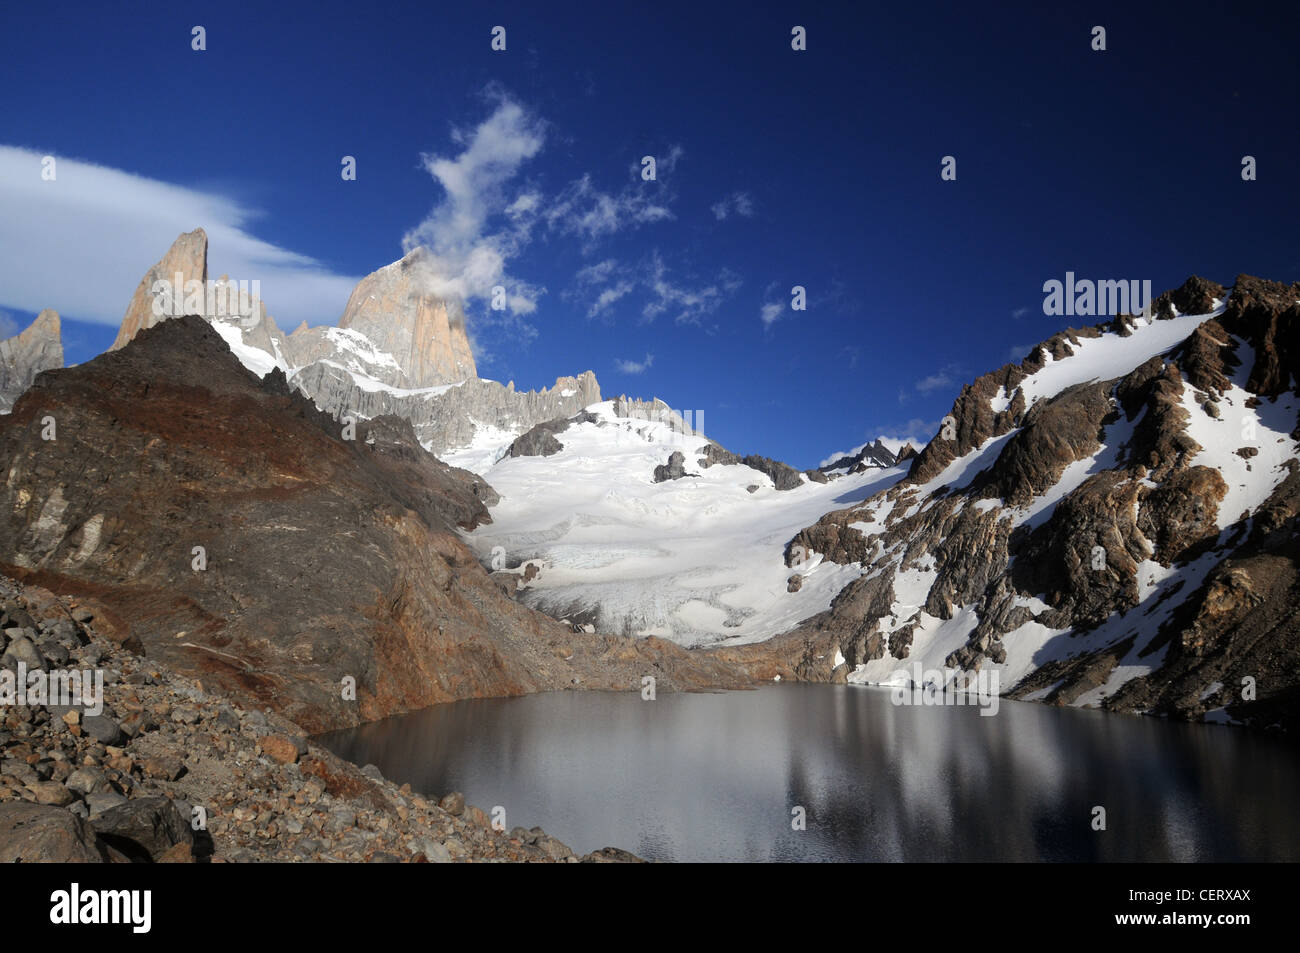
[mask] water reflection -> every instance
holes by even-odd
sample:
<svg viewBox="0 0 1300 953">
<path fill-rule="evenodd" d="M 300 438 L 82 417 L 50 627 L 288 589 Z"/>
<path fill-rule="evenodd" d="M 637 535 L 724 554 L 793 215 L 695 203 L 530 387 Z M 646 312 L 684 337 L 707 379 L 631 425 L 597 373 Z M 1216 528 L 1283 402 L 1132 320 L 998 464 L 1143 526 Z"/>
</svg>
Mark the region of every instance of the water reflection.
<svg viewBox="0 0 1300 953">
<path fill-rule="evenodd" d="M 996 717 L 980 717 L 976 708 L 895 707 L 886 690 L 843 686 L 775 685 L 757 691 L 707 695 L 661 694 L 651 703 L 634 694 L 575 692 L 454 703 L 321 738 L 329 747 L 359 764 L 375 763 L 387 777 L 429 794 L 458 790 L 479 807 L 505 806 L 508 825 L 539 825 L 581 853 L 612 844 L 658 860 L 907 861 L 1032 860 L 1071 861 L 1215 861 L 1300 859 L 1300 827 L 1294 823 L 1291 797 L 1300 787 L 1300 770 L 1293 746 L 1251 732 L 1003 701 Z M 792 807 L 807 809 L 807 831 L 792 830 Z M 1095 806 L 1105 807 L 1107 830 L 1091 829 Z"/>
</svg>

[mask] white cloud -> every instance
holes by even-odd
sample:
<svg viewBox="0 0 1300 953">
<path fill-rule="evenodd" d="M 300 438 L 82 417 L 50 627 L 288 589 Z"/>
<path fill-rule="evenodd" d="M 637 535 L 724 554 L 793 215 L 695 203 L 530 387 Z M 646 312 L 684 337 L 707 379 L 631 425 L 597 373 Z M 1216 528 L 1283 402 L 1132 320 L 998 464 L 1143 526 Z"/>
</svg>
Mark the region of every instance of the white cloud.
<svg viewBox="0 0 1300 953">
<path fill-rule="evenodd" d="M 664 153 L 648 152 L 644 154 L 654 156 L 656 180 L 663 175 L 671 175 L 674 171 L 678 162 L 684 155 L 684 149 L 678 144 L 674 144 Z M 640 180 L 643 172 L 642 156 L 638 156 L 636 160 L 630 164 L 630 173 L 634 179 Z"/>
<path fill-rule="evenodd" d="M 881 434 L 877 438 L 884 447 L 895 454 L 899 453 L 903 447 L 909 444 L 918 451 L 928 443 L 932 429 L 937 429 L 937 422 L 929 431 L 920 420 L 912 422 L 918 426 L 915 428 L 918 432 L 905 437 L 898 437 Z"/>
<path fill-rule="evenodd" d="M 929 435 L 938 429 L 939 422 L 929 423 L 914 418 L 900 429 L 891 430 L 892 435 L 882 433 L 875 438 L 858 445 L 849 450 L 833 453 L 821 461 L 818 466 L 823 467 L 835 462 L 842 458 L 855 456 L 866 447 L 878 442 L 895 455 L 899 453 L 903 447 L 909 444 L 918 451 L 928 443 Z M 903 432 L 905 436 L 897 436 Z"/>
<path fill-rule="evenodd" d="M 656 173 L 662 171 L 670 174 L 674 171 L 677 164 L 684 154 L 684 150 L 679 144 L 674 144 L 666 155 L 658 158 L 656 162 L 657 168 Z"/>
<path fill-rule="evenodd" d="M 634 290 L 635 286 L 633 282 L 624 280 L 602 290 L 596 299 L 588 309 L 588 317 L 595 317 L 605 312 L 608 308 Z"/>
<path fill-rule="evenodd" d="M 159 181 L 76 159 L 57 157 L 55 181 L 40 179 L 42 152 L 0 145 L 0 304 L 33 313 L 51 307 L 65 317 L 112 325 L 120 323 L 135 288 L 148 268 L 158 261 L 180 234 L 202 226 L 210 239 L 209 272 L 214 276 L 226 273 L 235 279 L 260 280 L 263 300 L 280 325 L 289 328 L 303 320 L 313 324 L 337 321 L 358 278 L 337 274 L 315 259 L 258 239 L 247 228 L 261 213 L 215 193 Z"/>
<path fill-rule="evenodd" d="M 618 262 L 611 258 L 584 267 L 577 272 L 575 276 L 576 281 L 583 287 L 589 287 L 607 282 L 619 267 Z"/>
<path fill-rule="evenodd" d="M 736 192 L 724 198 L 710 207 L 717 221 L 726 220 L 732 213 L 747 218 L 752 217 L 754 213 L 754 207 L 752 197 L 746 192 Z"/>
<path fill-rule="evenodd" d="M 925 420 L 918 418 L 911 418 L 906 423 L 888 428 L 877 437 L 892 451 L 896 453 L 906 443 L 910 443 L 918 451 L 929 443 L 930 439 L 939 431 L 943 419 Z"/>
<path fill-rule="evenodd" d="M 518 219 L 537 211 L 543 198 L 540 193 L 532 191 L 522 193 L 509 205 L 505 209 L 505 213 L 512 218 Z"/>
<path fill-rule="evenodd" d="M 669 311 L 675 311 L 674 319 L 677 324 L 701 324 L 703 318 L 717 309 L 727 294 L 739 286 L 734 275 L 724 270 L 718 282 L 703 287 L 693 288 L 677 283 L 669 277 L 668 270 L 657 250 L 651 257 L 648 276 L 644 282 L 653 296 L 643 309 L 643 316 L 650 319 Z"/>
<path fill-rule="evenodd" d="M 913 386 L 916 392 L 923 394 L 949 389 L 956 389 L 960 384 L 959 378 L 962 373 L 960 365 L 953 363 L 944 366 L 935 372 L 915 382 Z M 900 393 L 900 403 L 902 398 Z"/>
<path fill-rule="evenodd" d="M 698 286 L 686 284 L 673 276 L 658 250 L 635 266 L 625 266 L 610 258 L 585 267 L 575 274 L 575 289 L 565 295 L 572 299 L 582 299 L 594 295 L 588 308 L 588 317 L 594 317 L 606 313 L 613 304 L 635 292 L 641 292 L 645 299 L 641 307 L 641 316 L 647 320 L 653 320 L 660 315 L 670 313 L 677 324 L 701 325 L 706 317 L 716 311 L 727 297 L 735 292 L 743 283 L 736 274 L 724 268 L 713 282 Z"/>
<path fill-rule="evenodd" d="M 956 383 L 955 379 L 945 370 L 923 378 L 916 382 L 915 389 L 919 392 L 925 394 L 937 390 L 954 387 Z"/>
<path fill-rule="evenodd" d="M 654 358 L 652 354 L 647 353 L 643 361 L 638 362 L 629 360 L 617 359 L 615 363 L 619 370 L 623 373 L 631 375 L 638 375 L 643 373 L 652 366 Z"/>
<path fill-rule="evenodd" d="M 779 319 L 786 307 L 783 303 L 777 302 L 769 302 L 763 304 L 760 310 L 760 318 L 765 329 L 768 328 Z"/>
<path fill-rule="evenodd" d="M 1030 310 L 1028 307 L 1020 307 L 1015 309 L 1011 313 L 1012 319 L 1019 319 L 1027 315 Z"/>
<path fill-rule="evenodd" d="M 564 188 L 544 214 L 549 228 L 562 234 L 574 235 L 592 242 L 611 235 L 630 227 L 674 219 L 673 213 L 658 201 L 650 183 L 632 184 L 616 194 L 605 192 L 593 185 L 590 174 L 585 174 Z"/>
<path fill-rule="evenodd" d="M 509 196 L 505 187 L 523 163 L 541 151 L 545 137 L 545 124 L 517 103 L 501 95 L 493 113 L 472 130 L 453 129 L 453 139 L 463 150 L 453 158 L 430 154 L 422 155 L 422 165 L 444 190 L 444 196 L 423 221 L 402 238 L 406 251 L 422 245 L 430 252 L 426 285 L 431 294 L 467 300 L 491 298 L 493 286 L 507 288 L 507 304 L 512 314 L 531 314 L 543 289 L 508 276 L 506 263 L 526 245 L 543 200 L 535 190 Z M 500 215 L 508 220 L 493 231 L 490 223 Z"/>
</svg>

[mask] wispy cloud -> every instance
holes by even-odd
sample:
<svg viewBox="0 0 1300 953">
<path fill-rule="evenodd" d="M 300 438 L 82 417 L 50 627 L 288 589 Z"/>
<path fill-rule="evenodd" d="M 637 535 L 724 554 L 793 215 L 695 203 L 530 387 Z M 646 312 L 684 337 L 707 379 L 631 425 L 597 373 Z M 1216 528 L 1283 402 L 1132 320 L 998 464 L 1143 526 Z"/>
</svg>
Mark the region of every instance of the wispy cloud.
<svg viewBox="0 0 1300 953">
<path fill-rule="evenodd" d="M 585 174 L 564 188 L 543 214 L 549 229 L 559 233 L 577 236 L 591 243 L 629 228 L 673 219 L 674 215 L 661 201 L 661 196 L 651 183 L 633 183 L 616 193 L 604 191 L 594 185 L 590 174 Z"/>
<path fill-rule="evenodd" d="M 575 275 L 575 280 L 580 287 L 587 288 L 599 285 L 609 280 L 618 270 L 620 266 L 616 259 L 610 258 L 583 267 Z"/>
<path fill-rule="evenodd" d="M 887 449 L 896 454 L 905 446 L 909 444 L 918 451 L 925 446 L 933 435 L 940 428 L 941 421 L 925 421 L 918 418 L 914 418 L 903 424 L 889 427 L 883 432 L 846 451 L 838 451 L 825 457 L 818 465 L 825 466 L 847 456 L 854 456 L 867 446 L 878 441 Z"/>
<path fill-rule="evenodd" d="M 632 281 L 622 280 L 615 284 L 602 289 L 590 306 L 587 313 L 587 317 L 595 317 L 604 313 L 613 305 L 633 291 L 636 286 Z"/>
<path fill-rule="evenodd" d="M 883 428 L 878 437 L 895 453 L 906 443 L 910 443 L 918 450 L 925 446 L 940 429 L 943 419 L 926 420 L 919 418 L 912 418 L 902 424 Z"/>
<path fill-rule="evenodd" d="M 760 309 L 760 319 L 765 329 L 770 328 L 772 324 L 778 320 L 786 308 L 786 304 L 779 302 L 767 302 L 762 305 Z"/>
<path fill-rule="evenodd" d="M 739 276 L 724 268 L 711 281 L 701 282 L 677 277 L 656 249 L 645 259 L 635 265 L 623 265 L 613 259 L 606 259 L 580 269 L 575 275 L 575 287 L 566 293 L 566 298 L 589 302 L 587 312 L 589 318 L 606 315 L 616 303 L 629 296 L 640 296 L 640 318 L 650 322 L 667 313 L 678 325 L 701 325 L 743 284 Z"/>
<path fill-rule="evenodd" d="M 927 376 L 917 381 L 914 386 L 919 393 L 927 394 L 937 390 L 954 387 L 957 381 L 945 370 L 940 372 Z"/>
<path fill-rule="evenodd" d="M 754 216 L 754 206 L 752 198 L 748 193 L 739 191 L 727 196 L 711 206 L 711 210 L 716 220 L 721 221 L 725 220 L 732 214 L 747 218 Z"/>
<path fill-rule="evenodd" d="M 673 278 L 657 250 L 651 257 L 649 276 L 646 283 L 652 296 L 642 311 L 644 317 L 652 319 L 660 314 L 674 312 L 673 318 L 676 324 L 701 324 L 704 318 L 716 311 L 726 296 L 738 288 L 740 283 L 738 278 L 724 271 L 715 282 L 702 286 L 693 287 Z"/>
<path fill-rule="evenodd" d="M 514 314 L 531 314 L 543 289 L 508 275 L 507 264 L 529 240 L 531 229 L 544 200 L 538 191 L 509 192 L 507 186 L 525 162 L 539 153 L 545 141 L 545 123 L 504 94 L 496 94 L 497 104 L 491 115 L 471 130 L 453 129 L 452 139 L 462 149 L 454 158 L 424 153 L 421 164 L 445 193 L 424 220 L 405 234 L 402 244 L 407 251 L 421 245 L 430 252 L 425 280 L 429 293 L 466 300 L 491 298 L 493 287 L 505 287 L 507 309 Z"/>
<path fill-rule="evenodd" d="M 647 353 L 642 361 L 637 361 L 617 359 L 615 363 L 620 372 L 631 375 L 638 375 L 643 373 L 653 365 L 654 358 L 653 354 Z"/>
<path fill-rule="evenodd" d="M 928 394 L 942 390 L 956 389 L 961 383 L 962 368 L 957 364 L 948 364 L 934 372 L 914 382 L 913 389 L 919 394 Z"/>
<path fill-rule="evenodd" d="M 657 153 L 651 152 L 646 154 L 653 156 L 655 160 L 656 181 L 663 176 L 673 174 L 679 161 L 685 156 L 685 149 L 679 144 L 674 144 L 665 151 Z M 643 169 L 642 157 L 638 156 L 636 160 L 630 164 L 629 169 L 631 176 L 637 180 L 641 180 Z"/>
<path fill-rule="evenodd" d="M 1011 312 L 1011 318 L 1018 320 L 1028 315 L 1031 309 L 1027 307 L 1018 307 Z"/>
<path fill-rule="evenodd" d="M 359 276 L 340 275 L 313 258 L 256 238 L 249 230 L 261 212 L 215 192 L 168 183 L 70 157 L 56 156 L 56 179 L 41 180 L 42 152 L 0 145 L 0 305 L 31 312 L 54 307 L 62 316 L 103 324 L 118 325 L 141 277 L 167 250 L 180 234 L 203 226 L 210 241 L 209 273 L 259 281 L 266 306 L 282 326 L 337 320 Z"/>
</svg>

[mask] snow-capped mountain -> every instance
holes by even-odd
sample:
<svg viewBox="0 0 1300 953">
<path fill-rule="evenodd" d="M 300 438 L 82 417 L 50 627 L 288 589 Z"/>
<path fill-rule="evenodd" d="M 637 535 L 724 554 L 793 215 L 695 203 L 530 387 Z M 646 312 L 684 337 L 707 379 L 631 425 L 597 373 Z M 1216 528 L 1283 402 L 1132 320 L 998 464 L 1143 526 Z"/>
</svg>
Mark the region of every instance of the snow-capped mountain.
<svg viewBox="0 0 1300 953">
<path fill-rule="evenodd" d="M 840 474 L 853 472 L 872 467 L 891 467 L 915 456 L 919 450 L 909 442 L 903 442 L 897 450 L 891 450 L 883 438 L 877 438 L 875 441 L 863 444 L 847 452 L 832 454 L 817 468 L 822 472 L 828 474 Z"/>
<path fill-rule="evenodd" d="M 941 431 L 893 486 L 830 513 L 792 537 L 787 562 L 816 553 L 822 560 L 860 572 L 824 614 L 745 657 L 797 677 L 893 684 L 912 681 L 914 670 L 989 668 L 1014 696 L 1051 702 L 1271 723 L 1284 717 L 1281 699 L 1300 667 L 1296 518 L 1300 505 L 1296 378 L 1300 288 L 1241 276 L 1231 291 L 1197 278 L 1157 299 L 1152 320 L 1123 316 L 1111 324 L 1057 334 L 1023 361 L 981 377 L 962 391 Z"/>
<path fill-rule="evenodd" d="M 558 378 L 553 388 L 519 393 L 512 385 L 478 378 L 460 307 L 428 292 L 427 255 L 419 248 L 362 279 L 350 297 L 337 326 L 299 327 L 286 336 L 260 300 L 249 296 L 247 288 L 223 276 L 212 283 L 217 308 L 205 305 L 204 314 L 243 365 L 261 378 L 276 369 L 328 414 L 365 420 L 391 414 L 410 421 L 423 447 L 431 452 L 495 449 L 540 422 L 573 414 L 602 398 L 594 373 Z M 185 281 L 207 282 L 207 236 L 201 228 L 180 236 L 162 259 L 145 274 L 129 306 L 113 348 L 121 348 L 141 330 L 167 318 L 154 313 L 155 282 L 180 274 Z"/>
</svg>

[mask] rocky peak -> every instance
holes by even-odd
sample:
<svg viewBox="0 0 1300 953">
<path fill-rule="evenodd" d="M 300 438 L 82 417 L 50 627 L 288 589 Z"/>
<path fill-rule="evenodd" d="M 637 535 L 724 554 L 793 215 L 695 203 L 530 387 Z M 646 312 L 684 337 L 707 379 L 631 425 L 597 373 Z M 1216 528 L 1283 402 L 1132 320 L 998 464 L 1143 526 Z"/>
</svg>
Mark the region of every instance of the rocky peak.
<svg viewBox="0 0 1300 953">
<path fill-rule="evenodd" d="M 1247 388 L 1262 397 L 1275 398 L 1288 391 L 1296 392 L 1300 387 L 1300 282 L 1289 284 L 1266 280 L 1243 274 L 1237 277 L 1220 323 L 1229 333 L 1244 338 L 1254 352 L 1254 361 L 1249 371 Z"/>
<path fill-rule="evenodd" d="M 164 256 L 142 278 L 130 302 L 115 340 L 110 350 L 120 349 L 142 330 L 152 326 L 173 315 L 155 316 L 153 309 L 155 295 L 152 290 L 156 281 L 175 282 L 179 273 L 183 284 L 193 280 L 206 284 L 207 274 L 207 235 L 201 227 L 178 237 Z M 183 292 L 183 288 L 174 290 L 175 295 Z"/>
<path fill-rule="evenodd" d="M 439 298 L 431 292 L 434 277 L 427 252 L 418 247 L 401 259 L 363 278 L 351 295 L 338 326 L 362 333 L 381 351 L 393 356 L 404 372 L 406 387 L 419 388 L 463 381 L 478 375 L 466 331 L 463 308 L 459 300 Z"/>
<path fill-rule="evenodd" d="M 822 472 L 846 470 L 852 473 L 858 473 L 870 468 L 887 468 L 906 458 L 890 451 L 879 438 L 875 442 L 866 444 L 855 452 L 840 457 L 817 469 Z M 916 455 L 909 445 L 906 449 L 910 450 L 910 455 Z"/>
<path fill-rule="evenodd" d="M 1009 696 L 1198 719 L 1216 709 L 1262 727 L 1296 722 L 1297 618 L 1300 427 L 1294 368 L 1299 364 L 1300 286 L 1240 276 L 1230 291 L 1198 277 L 1159 297 L 1153 320 L 1134 319 L 1062 332 L 1048 339 L 1018 366 L 1006 365 L 964 387 L 941 434 L 915 458 L 908 478 L 799 532 L 787 546 L 787 566 L 812 552 L 840 565 L 860 564 L 863 574 L 836 594 L 829 610 L 765 645 L 724 653 L 763 672 L 810 679 L 878 681 L 893 677 L 903 659 L 970 670 L 994 665 L 1015 684 Z M 1247 674 L 1261 685 L 1258 702 L 1237 697 L 1230 689 Z M 959 457 L 962 461 L 941 484 L 937 478 Z M 1039 373 L 1057 361 L 1056 377 Z M 848 665 L 830 664 L 840 650 Z"/>
<path fill-rule="evenodd" d="M 41 312 L 28 328 L 12 338 L 0 341 L 0 413 L 7 413 L 15 401 L 33 382 L 37 374 L 44 370 L 63 367 L 60 318 L 56 311 L 47 308 Z"/>
<path fill-rule="evenodd" d="M 1179 288 L 1167 291 L 1156 298 L 1152 305 L 1152 313 L 1159 319 L 1168 319 L 1180 314 L 1204 314 L 1213 310 L 1215 300 L 1222 302 L 1227 295 L 1227 291 L 1221 284 L 1196 276 L 1191 276 Z"/>
</svg>

